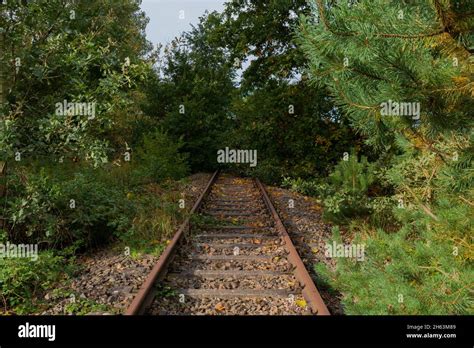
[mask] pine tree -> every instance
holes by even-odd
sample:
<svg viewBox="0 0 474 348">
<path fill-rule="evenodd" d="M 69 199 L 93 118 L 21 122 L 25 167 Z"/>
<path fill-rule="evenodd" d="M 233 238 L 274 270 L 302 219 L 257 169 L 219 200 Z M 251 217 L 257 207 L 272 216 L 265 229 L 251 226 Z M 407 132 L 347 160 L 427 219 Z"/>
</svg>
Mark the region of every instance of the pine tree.
<svg viewBox="0 0 474 348">
<path fill-rule="evenodd" d="M 432 144 L 441 133 L 458 132 L 464 129 L 464 134 L 472 124 L 472 118 L 469 112 L 472 105 L 471 97 L 473 92 L 470 72 L 473 34 L 469 31 L 473 23 L 472 12 L 474 5 L 469 1 L 446 1 L 434 0 L 423 2 L 378 0 L 374 1 L 317 1 L 313 3 L 314 11 L 311 18 L 303 17 L 299 35 L 301 44 L 310 61 L 309 68 L 314 82 L 328 86 L 337 103 L 351 119 L 355 127 L 369 137 L 372 144 L 380 146 L 389 146 L 393 141 L 393 131 L 399 132 L 416 143 L 418 147 L 434 150 Z M 390 101 L 420 102 L 420 119 L 413 117 L 385 117 L 381 115 L 381 104 Z"/>
<path fill-rule="evenodd" d="M 313 14 L 302 18 L 298 39 L 308 58 L 312 83 L 328 87 L 336 104 L 351 121 L 353 127 L 367 137 L 367 141 L 378 153 L 378 180 L 385 182 L 394 194 L 386 197 L 399 204 L 392 207 L 398 229 L 395 234 L 359 224 L 354 242 L 367 243 L 367 262 L 355 264 L 342 259 L 335 274 L 325 273 L 345 295 L 344 302 L 349 313 L 408 313 L 412 314 L 473 313 L 469 290 L 474 280 L 472 253 L 474 209 L 473 168 L 472 67 L 473 37 L 472 32 L 474 3 L 469 1 L 432 0 L 423 2 L 382 0 L 330 1 L 312 0 Z M 400 102 L 413 107 L 410 112 L 400 113 Z M 364 279 L 364 289 L 360 287 L 360 279 Z M 413 112 L 418 105 L 420 113 Z M 367 300 L 375 297 L 377 303 Z"/>
</svg>

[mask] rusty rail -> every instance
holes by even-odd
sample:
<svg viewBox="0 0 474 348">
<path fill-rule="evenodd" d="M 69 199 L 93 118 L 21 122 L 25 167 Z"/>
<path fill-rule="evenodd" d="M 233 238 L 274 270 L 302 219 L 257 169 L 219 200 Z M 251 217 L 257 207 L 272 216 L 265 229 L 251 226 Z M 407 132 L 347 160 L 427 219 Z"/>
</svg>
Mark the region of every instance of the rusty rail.
<svg viewBox="0 0 474 348">
<path fill-rule="evenodd" d="M 274 219 L 275 227 L 283 241 L 288 255 L 288 261 L 294 266 L 294 273 L 303 288 L 302 294 L 313 314 L 322 315 L 331 315 L 320 295 L 314 283 L 304 265 L 286 230 L 265 189 L 261 182 L 257 179 L 254 180 L 259 189 L 265 204 Z M 188 217 L 182 224 L 170 243 L 165 250 L 147 278 L 128 309 L 126 310 L 125 315 L 136 315 L 144 314 L 146 310 L 153 300 L 155 294 L 153 291 L 155 283 L 165 277 L 168 267 L 173 260 L 179 243 L 185 235 L 190 230 L 190 218 Z M 191 210 L 191 214 L 197 212 L 201 205 L 204 199 L 209 193 L 218 175 L 218 171 L 216 171 L 203 191 Z"/>
<path fill-rule="evenodd" d="M 258 178 L 256 180 L 257 185 L 262 195 L 265 203 L 275 221 L 275 224 L 277 229 L 285 243 L 285 247 L 289 253 L 288 258 L 290 262 L 295 268 L 295 275 L 304 288 L 302 292 L 305 299 L 314 313 L 320 315 L 331 315 L 320 295 L 316 287 L 292 242 L 290 237 L 270 199 L 264 187 Z"/>
<path fill-rule="evenodd" d="M 143 314 L 146 309 L 153 300 L 154 296 L 153 290 L 155 282 L 164 276 L 169 265 L 172 261 L 175 255 L 177 248 L 177 246 L 184 236 L 189 230 L 190 220 L 189 216 L 182 224 L 166 248 L 156 264 L 153 268 L 131 304 L 126 311 L 124 315 L 138 315 Z M 190 216 L 198 210 L 202 203 L 202 202 L 209 192 L 218 174 L 217 170 L 212 176 L 208 184 L 195 203 L 190 212 Z"/>
</svg>

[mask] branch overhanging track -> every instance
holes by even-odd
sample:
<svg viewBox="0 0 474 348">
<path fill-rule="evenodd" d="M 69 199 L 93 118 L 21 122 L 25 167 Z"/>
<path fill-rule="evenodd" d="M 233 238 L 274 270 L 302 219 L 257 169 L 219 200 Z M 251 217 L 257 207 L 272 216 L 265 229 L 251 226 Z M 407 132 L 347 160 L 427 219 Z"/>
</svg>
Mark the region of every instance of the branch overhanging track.
<svg viewBox="0 0 474 348">
<path fill-rule="evenodd" d="M 279 314 L 297 315 L 306 314 L 329 315 L 328 310 L 296 250 L 265 189 L 259 180 L 235 178 L 215 172 L 191 210 L 191 215 L 181 226 L 140 289 L 125 314 L 130 315 L 142 314 L 163 315 L 216 314 L 252 315 Z"/>
</svg>

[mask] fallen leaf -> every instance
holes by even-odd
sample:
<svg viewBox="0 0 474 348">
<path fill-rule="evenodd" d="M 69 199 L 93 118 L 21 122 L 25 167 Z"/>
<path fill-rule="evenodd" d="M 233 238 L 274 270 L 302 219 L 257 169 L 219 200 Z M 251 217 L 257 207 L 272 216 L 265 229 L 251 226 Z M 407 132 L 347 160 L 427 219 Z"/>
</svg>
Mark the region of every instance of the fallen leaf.
<svg viewBox="0 0 474 348">
<path fill-rule="evenodd" d="M 299 299 L 295 301 L 296 305 L 302 308 L 305 308 L 307 305 L 306 301 L 303 299 Z"/>
<path fill-rule="evenodd" d="M 219 304 L 218 302 L 215 306 L 215 310 L 219 312 L 223 311 L 224 309 L 225 311 L 225 308 L 223 304 L 219 302 Z"/>
</svg>

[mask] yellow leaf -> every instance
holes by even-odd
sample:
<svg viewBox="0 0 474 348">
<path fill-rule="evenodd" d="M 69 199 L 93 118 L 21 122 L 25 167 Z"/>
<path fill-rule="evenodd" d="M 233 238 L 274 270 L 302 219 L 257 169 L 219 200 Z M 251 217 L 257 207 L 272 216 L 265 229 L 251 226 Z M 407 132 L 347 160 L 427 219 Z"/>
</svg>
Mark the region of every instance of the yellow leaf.
<svg viewBox="0 0 474 348">
<path fill-rule="evenodd" d="M 224 309 L 225 311 L 225 308 L 223 304 L 219 302 L 219 304 L 218 302 L 215 306 L 215 310 L 219 312 L 223 311 Z"/>
<path fill-rule="evenodd" d="M 303 299 L 299 299 L 295 301 L 296 305 L 302 308 L 305 308 L 307 305 L 306 301 Z"/>
</svg>

